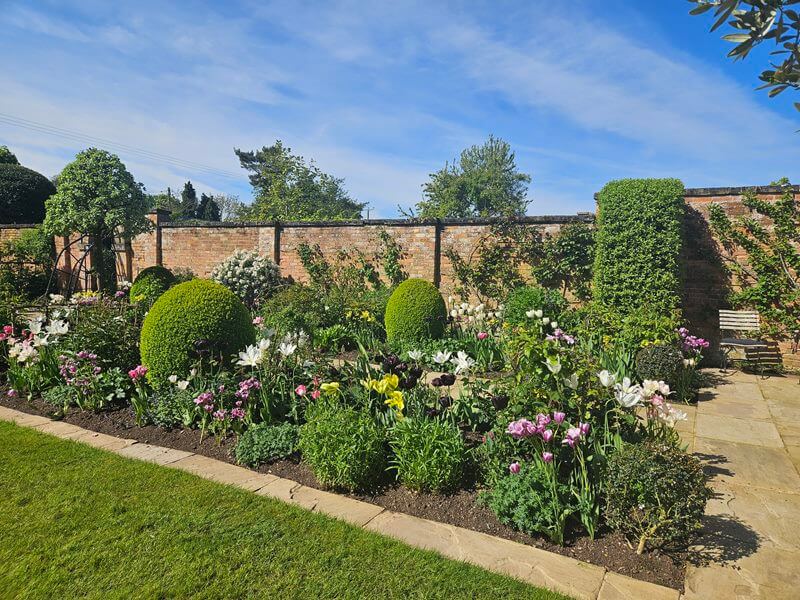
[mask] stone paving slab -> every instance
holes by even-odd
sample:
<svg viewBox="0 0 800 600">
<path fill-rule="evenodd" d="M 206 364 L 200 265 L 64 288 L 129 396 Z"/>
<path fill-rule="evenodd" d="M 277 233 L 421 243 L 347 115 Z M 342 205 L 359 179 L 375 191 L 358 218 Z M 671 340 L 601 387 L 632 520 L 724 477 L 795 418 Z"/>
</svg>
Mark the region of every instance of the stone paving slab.
<svg viewBox="0 0 800 600">
<path fill-rule="evenodd" d="M 699 413 L 696 420 L 695 435 L 709 439 L 722 440 L 742 444 L 747 444 L 775 448 L 782 448 L 783 444 L 776 426 L 770 421 L 758 421 L 722 416 Z"/>
<path fill-rule="evenodd" d="M 193 455 L 193 453 L 174 449 L 156 446 L 148 444 L 138 443 L 123 448 L 116 451 L 116 453 L 124 457 L 136 459 L 163 465 L 168 465 L 182 459 Z"/>
<path fill-rule="evenodd" d="M 84 431 L 86 432 L 79 436 L 70 438 L 74 441 L 82 443 L 101 449 L 112 451 L 117 451 L 137 443 L 136 440 L 121 438 L 87 430 Z"/>
<path fill-rule="evenodd" d="M 742 403 L 736 402 L 732 403 L 718 402 L 711 401 L 700 403 L 697 409 L 698 414 L 730 417 L 742 419 L 751 419 L 763 421 L 771 421 L 771 416 L 768 410 L 765 410 L 764 404 L 756 403 Z"/>
<path fill-rule="evenodd" d="M 34 428 L 44 433 L 48 433 L 59 437 L 69 439 L 69 436 L 74 435 L 81 435 L 85 430 L 75 425 L 60 421 L 50 421 L 48 422 L 34 427 Z"/>
<path fill-rule="evenodd" d="M 679 600 L 680 594 L 677 590 L 631 578 L 626 576 L 611 572 L 607 572 L 598 595 L 598 600 L 630 600 L 635 599 L 658 600 Z"/>
<path fill-rule="evenodd" d="M 496 572 L 501 572 L 538 586 L 554 590 L 579 599 L 596 599 L 606 573 L 603 568 L 563 556 L 470 530 L 390 511 L 384 511 L 367 524 L 366 528 L 424 549 L 436 551 L 447 557 L 468 562 Z"/>
<path fill-rule="evenodd" d="M 712 486 L 717 483 L 748 485 L 796 493 L 800 492 L 800 478 L 784 448 L 767 448 L 696 437 L 694 441 L 694 453 L 707 464 L 707 470 L 710 474 Z"/>
<path fill-rule="evenodd" d="M 250 470 L 197 454 L 193 454 L 172 463 L 168 466 L 192 473 L 201 477 L 221 483 L 235 486 L 250 491 L 256 491 L 278 478 L 273 475 L 260 474 Z"/>
</svg>

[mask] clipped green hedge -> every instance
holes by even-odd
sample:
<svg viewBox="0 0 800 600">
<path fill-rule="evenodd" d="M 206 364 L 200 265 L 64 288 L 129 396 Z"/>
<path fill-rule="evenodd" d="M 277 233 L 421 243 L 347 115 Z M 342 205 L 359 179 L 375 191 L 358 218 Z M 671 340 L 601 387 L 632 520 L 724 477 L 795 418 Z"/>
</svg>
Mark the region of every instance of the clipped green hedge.
<svg viewBox="0 0 800 600">
<path fill-rule="evenodd" d="M 45 216 L 45 200 L 57 191 L 52 183 L 44 175 L 17 164 L 0 163 L 0 223 L 41 223 Z"/>
<path fill-rule="evenodd" d="M 445 303 L 438 289 L 431 283 L 425 280 L 413 278 L 400 283 L 391 295 L 387 304 L 385 315 L 385 325 L 387 338 L 390 342 L 399 341 L 418 341 L 428 339 L 437 339 L 442 336 L 446 319 L 446 308 Z"/>
<path fill-rule="evenodd" d="M 255 333 L 250 313 L 238 297 L 223 285 L 204 279 L 196 279 L 171 287 L 154 303 L 143 323 L 140 340 L 140 347 L 142 364 L 148 367 L 148 378 L 155 387 L 164 385 L 170 375 L 185 376 L 196 357 L 196 343 L 202 341 L 207 349 L 227 363 L 234 354 L 255 341 Z"/>
<path fill-rule="evenodd" d="M 156 265 L 144 269 L 138 274 L 133 283 L 130 290 L 130 298 L 132 302 L 142 302 L 149 306 L 153 304 L 163 293 L 177 282 L 176 278 L 170 270 L 162 266 Z"/>
<path fill-rule="evenodd" d="M 598 205 L 596 251 L 594 277 L 594 298 L 603 304 L 614 307 L 623 312 L 645 306 L 668 310 L 678 307 L 680 298 L 681 275 L 679 257 L 682 247 L 682 231 L 685 208 L 683 183 L 677 179 L 624 179 L 607 183 L 597 197 Z"/>
</svg>

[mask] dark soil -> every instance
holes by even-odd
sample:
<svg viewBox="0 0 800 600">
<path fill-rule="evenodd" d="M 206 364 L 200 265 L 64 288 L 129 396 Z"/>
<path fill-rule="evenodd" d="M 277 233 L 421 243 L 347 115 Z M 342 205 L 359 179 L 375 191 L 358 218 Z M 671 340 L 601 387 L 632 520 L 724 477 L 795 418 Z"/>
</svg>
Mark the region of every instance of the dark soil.
<svg viewBox="0 0 800 600">
<path fill-rule="evenodd" d="M 620 533 L 601 531 L 595 541 L 580 535 L 569 535 L 564 546 L 555 545 L 543 538 L 526 535 L 501 524 L 489 509 L 477 503 L 478 491 L 471 489 L 460 491 L 452 495 L 416 494 L 394 483 L 373 494 L 347 494 L 352 497 L 378 505 L 387 509 L 474 530 L 536 547 L 604 567 L 612 571 L 638 579 L 682 590 L 687 553 L 681 552 L 668 554 L 655 551 L 638 556 Z M 98 413 L 88 412 L 72 409 L 61 419 L 90 430 L 147 443 L 188 451 L 232 463 L 236 439 L 232 435 L 220 441 L 207 436 L 201 442 L 199 430 L 183 429 L 167 430 L 154 426 L 137 427 L 131 410 L 122 408 Z M 278 475 L 315 488 L 322 488 L 308 467 L 295 458 L 261 466 L 257 471 Z M 31 402 L 20 398 L 9 398 L 3 394 L 0 398 L 0 404 L 25 412 L 53 416 L 53 407 L 36 398 Z"/>
</svg>

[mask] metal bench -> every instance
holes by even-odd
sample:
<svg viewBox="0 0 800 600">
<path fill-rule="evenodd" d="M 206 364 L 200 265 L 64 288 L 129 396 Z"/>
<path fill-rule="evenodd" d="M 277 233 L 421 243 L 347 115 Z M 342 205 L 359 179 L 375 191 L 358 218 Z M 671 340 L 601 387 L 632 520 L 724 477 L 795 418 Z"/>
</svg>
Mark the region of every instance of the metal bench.
<svg viewBox="0 0 800 600">
<path fill-rule="evenodd" d="M 730 332 L 734 334 L 756 332 L 760 331 L 760 322 L 758 313 L 753 311 L 741 311 L 719 310 L 720 333 Z M 768 344 L 760 339 L 737 337 L 723 337 L 719 344 L 723 359 L 723 371 L 727 371 L 728 356 L 736 350 L 743 350 L 746 359 L 748 350 L 756 352 L 756 361 L 759 372 L 763 374 L 763 369 L 761 361 L 761 353 L 769 348 Z"/>
</svg>

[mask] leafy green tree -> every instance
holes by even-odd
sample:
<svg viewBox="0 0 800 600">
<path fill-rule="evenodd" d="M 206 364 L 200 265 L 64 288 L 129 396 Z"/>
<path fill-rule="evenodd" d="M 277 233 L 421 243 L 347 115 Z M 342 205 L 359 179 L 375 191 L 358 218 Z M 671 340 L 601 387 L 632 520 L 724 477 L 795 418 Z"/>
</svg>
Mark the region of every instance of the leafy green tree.
<svg viewBox="0 0 800 600">
<path fill-rule="evenodd" d="M 214 194 L 211 197 L 220 209 L 221 220 L 226 221 L 232 221 L 239 220 L 246 209 L 246 205 L 238 199 L 237 195 L 227 194 Z"/>
<path fill-rule="evenodd" d="M 166 191 L 155 194 L 149 194 L 147 198 L 149 205 L 153 208 L 166 210 L 174 214 L 178 214 L 180 210 L 180 197 L 176 197 L 169 186 Z"/>
<path fill-rule="evenodd" d="M 715 31 L 726 23 L 734 31 L 725 35 L 723 39 L 736 44 L 727 55 L 735 60 L 744 59 L 757 46 L 765 42 L 772 42 L 777 48 L 770 55 L 780 57 L 779 61 L 770 63 L 770 68 L 763 71 L 758 78 L 764 83 L 759 89 L 769 89 L 769 96 L 773 97 L 789 88 L 800 89 L 800 52 L 797 47 L 800 40 L 800 14 L 790 6 L 800 4 L 800 0 L 688 0 L 697 5 L 689 12 L 694 16 L 714 10 L 715 20 L 710 30 Z M 800 103 L 795 103 L 795 107 L 800 111 Z"/>
<path fill-rule="evenodd" d="M 441 170 L 431 174 L 430 179 L 423 187 L 424 199 L 416 205 L 417 216 L 421 218 L 458 218 L 503 216 L 507 217 L 524 215 L 528 202 L 526 196 L 531 177 L 518 171 L 515 160 L 515 155 L 508 143 L 491 135 L 485 144 L 472 146 L 462 152 L 458 162 L 448 163 Z"/>
<path fill-rule="evenodd" d="M 17 158 L 10 150 L 7 146 L 3 145 L 4 146 L 0 146 L 0 164 L 8 164 L 19 165 L 19 162 Z"/>
<path fill-rule="evenodd" d="M 203 193 L 197 210 L 197 218 L 206 221 L 221 221 L 221 213 L 220 208 L 212 196 Z"/>
<path fill-rule="evenodd" d="M 244 211 L 243 218 L 255 220 L 282 220 L 286 221 L 359 219 L 365 204 L 352 199 L 343 186 L 344 180 L 324 173 L 312 161 L 307 164 L 301 156 L 292 154 L 291 149 L 278 140 L 274 145 L 250 152 L 234 149 L 242 167 L 250 172 L 249 179 L 254 189 L 254 202 Z"/>
<path fill-rule="evenodd" d="M 778 201 L 770 202 L 760 199 L 751 190 L 744 195 L 743 204 L 756 214 L 731 220 L 720 205 L 711 205 L 710 210 L 710 220 L 712 229 L 722 246 L 722 257 L 738 284 L 736 291 L 732 292 L 730 299 L 733 305 L 754 309 L 759 312 L 765 333 L 778 337 L 790 337 L 800 330 L 800 213 L 791 187 L 787 187 L 785 192 Z"/>
<path fill-rule="evenodd" d="M 151 224 L 146 216 L 149 207 L 141 184 L 137 183 L 117 156 L 103 150 L 91 148 L 81 152 L 61 171 L 57 192 L 46 201 L 45 231 L 51 235 L 65 236 L 77 232 L 92 236 L 92 264 L 97 273 L 99 286 L 102 291 L 111 292 L 116 288 L 116 264 L 113 244 L 114 236 L 119 233 L 128 237 L 149 230 Z"/>
</svg>

